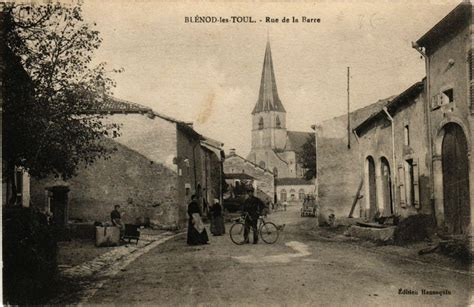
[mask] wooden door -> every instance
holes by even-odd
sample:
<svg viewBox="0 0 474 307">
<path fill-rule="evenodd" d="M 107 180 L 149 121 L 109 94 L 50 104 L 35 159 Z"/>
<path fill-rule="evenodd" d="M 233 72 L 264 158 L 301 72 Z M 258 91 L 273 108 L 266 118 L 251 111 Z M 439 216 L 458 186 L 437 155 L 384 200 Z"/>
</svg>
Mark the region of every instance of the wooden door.
<svg viewBox="0 0 474 307">
<path fill-rule="evenodd" d="M 383 200 L 383 206 L 384 210 L 383 215 L 387 216 L 393 214 L 392 188 L 391 175 L 390 167 L 388 162 L 385 158 L 381 158 L 381 173 Z"/>
<path fill-rule="evenodd" d="M 442 159 L 443 181 L 444 204 L 445 224 L 449 232 L 453 234 L 462 234 L 469 233 L 470 213 L 469 178 L 469 163 L 466 137 L 460 126 L 453 124 L 448 124 L 445 128 L 445 134 L 442 145 Z"/>
<path fill-rule="evenodd" d="M 376 193 L 376 182 L 375 165 L 374 161 L 372 157 L 368 157 L 367 159 L 368 167 L 368 172 L 369 194 L 369 218 L 372 219 L 377 211 Z"/>
<path fill-rule="evenodd" d="M 52 192 L 51 205 L 50 203 L 51 208 L 51 212 L 53 215 L 53 220 L 55 225 L 61 228 L 66 226 L 68 218 L 67 213 L 68 197 L 68 193 L 69 189 L 60 187 L 56 187 L 51 190 Z"/>
</svg>

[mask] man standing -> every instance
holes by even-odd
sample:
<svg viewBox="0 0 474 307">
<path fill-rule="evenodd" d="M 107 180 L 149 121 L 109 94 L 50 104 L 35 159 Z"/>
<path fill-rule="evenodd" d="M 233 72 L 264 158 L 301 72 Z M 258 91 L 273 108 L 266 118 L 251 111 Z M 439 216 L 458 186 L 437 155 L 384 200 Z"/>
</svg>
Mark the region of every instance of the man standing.
<svg viewBox="0 0 474 307">
<path fill-rule="evenodd" d="M 248 234 L 249 236 L 250 226 L 253 230 L 253 244 L 258 244 L 258 228 L 257 230 L 258 217 L 261 215 L 262 211 L 265 207 L 264 203 L 258 198 L 254 196 L 254 189 L 251 187 L 247 189 L 248 197 L 244 202 L 242 212 L 247 214 L 245 221 L 245 225 L 244 234 L 245 243 L 249 243 Z"/>
<path fill-rule="evenodd" d="M 110 215 L 111 215 L 111 220 L 112 224 L 120 229 L 120 238 L 122 239 L 124 234 L 125 228 L 125 226 L 122 220 L 121 219 L 122 215 L 119 210 L 120 209 L 120 205 L 115 205 L 113 210 Z"/>
</svg>

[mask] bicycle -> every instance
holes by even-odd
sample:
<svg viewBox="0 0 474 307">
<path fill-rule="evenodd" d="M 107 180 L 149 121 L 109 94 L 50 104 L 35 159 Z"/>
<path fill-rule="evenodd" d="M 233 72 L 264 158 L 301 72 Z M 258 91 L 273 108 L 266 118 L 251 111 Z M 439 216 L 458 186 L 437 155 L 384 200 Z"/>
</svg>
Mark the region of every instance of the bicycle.
<svg viewBox="0 0 474 307">
<path fill-rule="evenodd" d="M 260 236 L 265 243 L 269 244 L 273 244 L 278 240 L 280 231 L 283 230 L 284 225 L 279 227 L 273 223 L 265 221 L 261 215 L 258 219 L 258 223 L 257 230 Z M 234 244 L 241 245 L 247 242 L 244 237 L 245 225 L 245 220 L 249 215 L 247 212 L 246 214 L 237 219 L 235 219 L 233 224 L 230 228 L 229 233 L 231 239 Z M 252 227 L 250 227 L 248 236 L 251 237 Z"/>
</svg>

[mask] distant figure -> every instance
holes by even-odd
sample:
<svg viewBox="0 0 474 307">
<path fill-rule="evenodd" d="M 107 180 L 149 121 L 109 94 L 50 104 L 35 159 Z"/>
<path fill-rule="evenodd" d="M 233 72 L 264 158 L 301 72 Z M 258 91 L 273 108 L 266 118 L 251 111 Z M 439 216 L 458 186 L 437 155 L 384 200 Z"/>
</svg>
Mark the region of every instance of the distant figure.
<svg viewBox="0 0 474 307">
<path fill-rule="evenodd" d="M 196 195 L 192 195 L 190 204 L 188 206 L 188 215 L 189 219 L 188 221 L 187 244 L 190 245 L 194 245 L 207 244 L 209 240 L 207 232 L 202 221 L 201 216 L 200 209 L 198 204 Z"/>
<path fill-rule="evenodd" d="M 283 203 L 284 211 L 286 211 L 287 210 L 288 202 L 285 200 Z"/>
<path fill-rule="evenodd" d="M 225 230 L 224 219 L 222 212 L 222 207 L 220 204 L 218 199 L 214 199 L 214 203 L 212 207 L 210 208 L 211 222 L 211 233 L 216 236 L 221 236 L 219 235 L 225 234 Z"/>
<path fill-rule="evenodd" d="M 113 210 L 110 215 L 111 217 L 111 219 L 112 225 L 118 227 L 120 230 L 120 238 L 122 239 L 124 235 L 125 227 L 125 226 L 122 220 L 123 213 L 120 212 L 120 205 L 115 205 Z"/>
<path fill-rule="evenodd" d="M 253 230 L 253 244 L 258 244 L 258 231 L 257 227 L 258 219 L 265 207 L 264 203 L 258 198 L 254 196 L 254 191 L 252 187 L 247 189 L 248 197 L 243 204 L 243 208 L 242 212 L 248 214 L 245 220 L 244 237 L 245 243 L 249 243 L 248 234 L 249 236 L 250 226 Z"/>
</svg>

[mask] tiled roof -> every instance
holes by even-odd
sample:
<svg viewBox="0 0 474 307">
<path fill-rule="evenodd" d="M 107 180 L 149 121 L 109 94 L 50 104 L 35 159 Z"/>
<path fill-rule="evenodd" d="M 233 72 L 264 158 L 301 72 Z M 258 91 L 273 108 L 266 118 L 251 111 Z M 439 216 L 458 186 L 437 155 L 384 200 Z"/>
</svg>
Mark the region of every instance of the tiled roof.
<svg viewBox="0 0 474 307">
<path fill-rule="evenodd" d="M 312 185 L 315 183 L 311 180 L 309 180 L 309 181 L 303 178 L 277 178 L 276 181 L 276 185 L 280 186 L 287 185 Z"/>
<path fill-rule="evenodd" d="M 116 113 L 138 113 L 153 112 L 151 108 L 135 103 L 124 100 L 109 96 L 106 96 L 102 101 L 102 102 L 97 104 L 95 111 L 99 112 Z"/>
<path fill-rule="evenodd" d="M 143 114 L 148 114 L 151 116 L 156 116 L 166 120 L 187 126 L 191 128 L 192 124 L 191 122 L 185 122 L 157 112 L 152 109 L 152 108 L 135 103 L 123 99 L 115 98 L 117 97 L 106 96 L 101 102 L 96 105 L 96 108 L 91 111 L 96 112 L 114 114 L 132 114 L 136 113 Z"/>
<path fill-rule="evenodd" d="M 257 168 L 258 168 L 273 175 L 273 172 L 271 170 L 264 168 L 253 162 L 247 159 L 246 159 L 239 155 L 235 153 L 230 153 L 225 157 L 228 158 L 237 157 L 250 164 Z"/>
<path fill-rule="evenodd" d="M 470 17 L 471 19 L 472 3 L 464 1 L 458 5 L 449 13 L 432 28 L 417 41 L 417 45 L 421 47 L 429 47 L 440 42 L 441 38 L 444 38 L 451 33 L 452 33 L 462 25 L 469 22 Z"/>
<path fill-rule="evenodd" d="M 392 115 L 400 106 L 409 102 L 411 97 L 418 94 L 423 91 L 424 86 L 424 82 L 421 81 L 414 84 L 397 96 L 386 99 L 382 105 L 378 107 L 376 112 L 373 113 L 368 117 L 356 126 L 353 130 L 359 133 L 365 130 L 373 121 L 385 116 L 383 109 L 385 106 Z"/>
<path fill-rule="evenodd" d="M 253 110 L 252 114 L 265 111 L 273 111 L 286 112 L 282 104 L 278 95 L 274 71 L 271 53 L 270 42 L 268 41 L 266 47 L 263 66 L 258 100 Z"/>
</svg>

